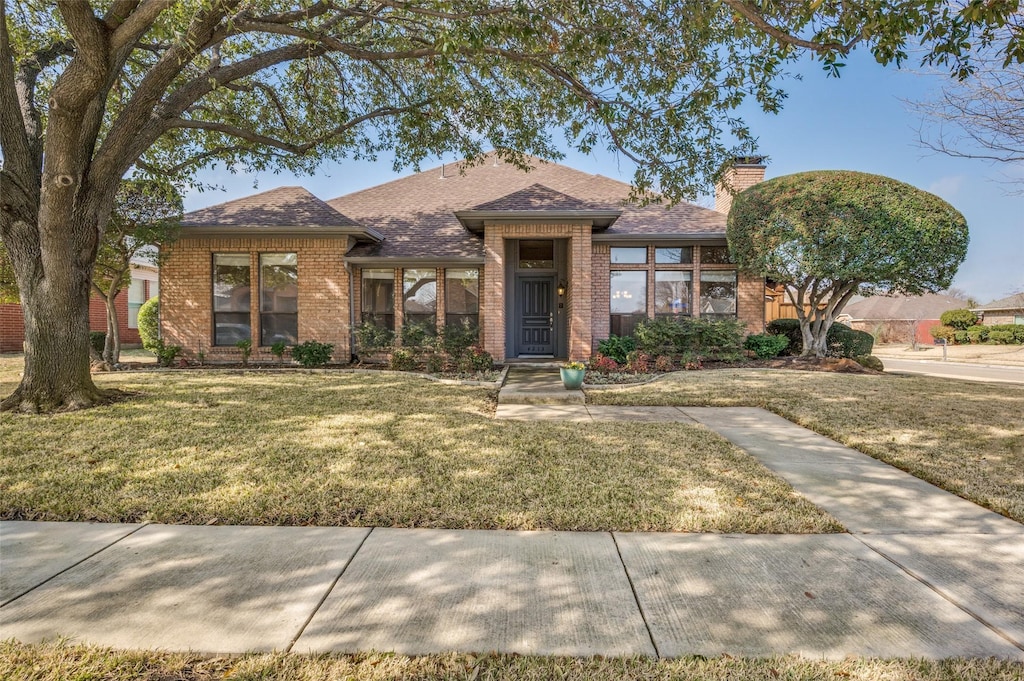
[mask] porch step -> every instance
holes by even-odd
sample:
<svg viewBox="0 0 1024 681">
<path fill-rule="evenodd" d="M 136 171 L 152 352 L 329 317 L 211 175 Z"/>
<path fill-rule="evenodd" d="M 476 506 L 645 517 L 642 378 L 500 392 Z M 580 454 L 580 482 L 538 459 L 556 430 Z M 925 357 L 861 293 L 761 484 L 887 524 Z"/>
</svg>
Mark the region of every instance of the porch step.
<svg viewBox="0 0 1024 681">
<path fill-rule="evenodd" d="M 498 399 L 499 404 L 585 404 L 585 398 L 582 390 L 567 390 L 563 387 L 558 368 L 520 367 L 516 366 L 510 368 L 504 385 L 499 392 Z"/>
</svg>

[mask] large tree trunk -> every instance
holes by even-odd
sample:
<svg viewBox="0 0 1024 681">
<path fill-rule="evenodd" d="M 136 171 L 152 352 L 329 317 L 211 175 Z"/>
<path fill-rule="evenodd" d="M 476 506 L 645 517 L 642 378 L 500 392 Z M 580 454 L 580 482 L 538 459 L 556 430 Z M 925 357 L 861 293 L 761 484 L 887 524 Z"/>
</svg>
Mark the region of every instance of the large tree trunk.
<svg viewBox="0 0 1024 681">
<path fill-rule="evenodd" d="M 0 403 L 0 411 L 44 412 L 85 408 L 105 400 L 109 394 L 95 387 L 90 374 L 89 349 L 89 270 L 70 262 L 63 276 L 47 277 L 34 286 L 22 286 L 21 295 L 25 324 L 25 367 L 21 382 L 15 392 Z"/>
</svg>

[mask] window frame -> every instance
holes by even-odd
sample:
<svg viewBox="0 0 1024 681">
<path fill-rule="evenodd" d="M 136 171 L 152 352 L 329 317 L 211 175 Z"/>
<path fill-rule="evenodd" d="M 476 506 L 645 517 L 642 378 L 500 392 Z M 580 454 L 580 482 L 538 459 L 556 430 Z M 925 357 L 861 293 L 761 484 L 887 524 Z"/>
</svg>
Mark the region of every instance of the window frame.
<svg viewBox="0 0 1024 681">
<path fill-rule="evenodd" d="M 211 346 L 216 347 L 233 347 L 238 342 L 244 340 L 252 340 L 252 322 L 251 317 L 252 295 L 252 259 L 250 252 L 234 252 L 211 253 L 211 271 L 210 275 L 211 287 L 211 301 L 212 331 Z M 247 272 L 248 306 L 243 310 L 217 310 L 218 258 L 222 256 L 227 257 L 234 257 L 241 261 L 243 257 L 246 261 L 245 267 Z M 248 332 L 248 336 L 225 342 L 219 342 L 218 325 L 218 319 L 219 315 L 234 315 L 235 320 L 244 315 Z M 233 267 L 241 267 L 240 264 Z M 240 325 L 237 321 L 234 325 Z M 231 265 L 221 265 L 226 267 Z M 234 287 L 230 290 L 234 291 Z"/>
<path fill-rule="evenodd" d="M 444 289 L 445 301 L 444 305 L 445 313 L 445 328 L 462 328 L 464 320 L 472 318 L 471 325 L 473 329 L 479 329 L 480 289 L 480 268 L 445 268 L 444 273 Z M 472 278 L 476 283 L 476 290 L 475 295 L 476 301 L 475 312 L 452 312 L 449 303 L 451 299 L 450 294 L 454 287 L 449 285 L 449 281 L 467 281 L 466 277 L 449 277 L 449 272 L 476 272 L 476 277 Z"/>
<path fill-rule="evenodd" d="M 264 317 L 272 315 L 276 317 L 292 317 L 294 322 L 288 326 L 294 329 L 292 342 L 284 341 L 290 345 L 297 344 L 299 340 L 298 329 L 298 288 L 299 284 L 298 277 L 298 252 L 274 252 L 258 252 L 258 285 L 259 289 L 258 312 L 260 347 L 268 347 L 274 343 L 266 337 L 268 327 L 277 326 L 277 324 L 268 324 Z M 288 312 L 269 311 L 265 310 L 264 263 L 264 258 L 270 256 L 294 256 L 294 260 L 296 295 L 295 312 Z"/>
<path fill-rule="evenodd" d="M 360 268 L 360 322 L 393 332 L 395 331 L 395 306 L 396 302 L 395 291 L 396 268 Z M 391 286 L 390 293 L 390 309 L 386 312 L 380 312 L 373 310 L 368 310 L 367 301 L 367 295 L 368 289 L 366 285 L 367 280 L 374 281 L 390 281 Z M 389 277 L 379 276 L 366 277 L 369 272 L 381 273 L 386 272 L 390 273 Z M 377 323 L 382 320 L 384 324 Z"/>
</svg>

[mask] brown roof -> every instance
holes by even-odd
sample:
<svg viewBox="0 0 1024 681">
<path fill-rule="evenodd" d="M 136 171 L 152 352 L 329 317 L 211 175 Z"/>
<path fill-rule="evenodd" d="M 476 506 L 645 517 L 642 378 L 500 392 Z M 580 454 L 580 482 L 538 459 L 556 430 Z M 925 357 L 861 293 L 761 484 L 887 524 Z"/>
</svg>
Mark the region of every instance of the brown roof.
<svg viewBox="0 0 1024 681">
<path fill-rule="evenodd" d="M 846 305 L 842 313 L 850 316 L 852 320 L 918 320 L 939 319 L 942 313 L 949 310 L 965 308 L 968 304 L 965 300 L 942 294 L 925 294 L 920 296 L 871 296 L 857 302 Z"/>
<path fill-rule="evenodd" d="M 560 210 L 584 210 L 600 208 L 576 198 L 554 190 L 539 183 L 536 183 L 528 187 L 512 193 L 498 199 L 475 206 L 470 210 L 483 211 L 537 211 Z"/>
<path fill-rule="evenodd" d="M 587 173 L 531 157 L 532 171 L 524 172 L 490 154 L 481 165 L 466 168 L 451 164 L 417 173 L 383 184 L 330 200 L 328 204 L 367 227 L 373 228 L 385 235 L 384 243 L 357 246 L 350 255 L 402 257 L 483 257 L 482 237 L 468 232 L 453 213 L 478 208 L 541 185 L 548 197 L 559 194 L 585 205 L 586 210 L 600 209 L 623 212 L 613 226 L 601 234 L 606 236 L 639 234 L 664 235 L 721 236 L 725 231 L 725 215 L 690 204 L 678 204 L 672 208 L 656 205 L 641 207 L 623 203 L 630 191 L 630 185 L 602 176 Z M 543 192 L 532 190 L 534 197 Z"/>
<path fill-rule="evenodd" d="M 290 227 L 323 227 L 358 226 L 355 222 L 313 195 L 304 188 L 292 186 L 273 189 L 258 194 L 200 209 L 184 215 L 181 223 L 183 227 L 198 226 L 236 226 L 240 227 L 263 226 Z"/>
<path fill-rule="evenodd" d="M 1024 310 L 1024 292 L 1012 294 L 1005 298 L 994 301 L 974 309 L 975 310 L 983 311 Z"/>
</svg>

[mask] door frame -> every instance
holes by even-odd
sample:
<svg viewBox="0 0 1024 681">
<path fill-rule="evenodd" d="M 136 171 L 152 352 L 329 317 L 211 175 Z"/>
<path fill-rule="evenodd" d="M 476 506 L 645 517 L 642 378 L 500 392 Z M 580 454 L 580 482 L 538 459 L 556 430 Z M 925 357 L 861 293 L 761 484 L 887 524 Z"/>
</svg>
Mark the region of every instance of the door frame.
<svg viewBox="0 0 1024 681">
<path fill-rule="evenodd" d="M 557 275 L 552 273 L 522 271 L 515 273 L 514 306 L 515 314 L 513 320 L 513 336 L 515 345 L 513 351 L 515 357 L 555 357 L 559 346 L 559 326 L 557 318 Z M 522 335 L 523 307 L 523 299 L 519 296 L 522 282 L 530 280 L 545 281 L 550 284 L 549 308 L 552 316 L 551 335 L 551 354 L 524 354 L 520 348 Z"/>
<path fill-rule="evenodd" d="M 567 296 L 558 297 L 557 292 L 558 284 L 565 282 L 568 288 L 568 238 L 541 236 L 523 236 L 522 240 L 532 241 L 541 240 L 552 240 L 554 244 L 555 267 L 551 269 L 519 269 L 519 239 L 505 239 L 504 247 L 505 261 L 504 273 L 505 347 L 505 355 L 510 359 L 519 358 L 519 337 L 520 331 L 518 291 L 519 276 L 549 276 L 554 278 L 553 295 L 553 306 L 555 321 L 552 331 L 553 337 L 553 358 L 562 360 L 568 356 L 568 327 L 569 309 Z"/>
</svg>

